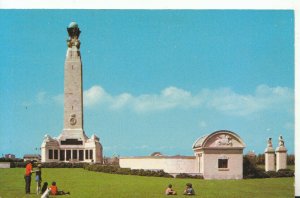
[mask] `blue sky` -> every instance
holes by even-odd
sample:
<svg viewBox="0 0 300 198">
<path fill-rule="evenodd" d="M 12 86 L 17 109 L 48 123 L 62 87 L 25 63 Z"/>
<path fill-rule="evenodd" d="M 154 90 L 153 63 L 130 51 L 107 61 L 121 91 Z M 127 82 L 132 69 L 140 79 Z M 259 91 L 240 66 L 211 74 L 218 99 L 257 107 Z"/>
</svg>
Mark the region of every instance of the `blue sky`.
<svg viewBox="0 0 300 198">
<path fill-rule="evenodd" d="M 239 134 L 246 144 L 245 153 L 252 149 L 257 153 L 263 153 L 268 136 L 273 138 L 273 145 L 277 146 L 278 135 L 283 135 L 289 154 L 294 152 L 294 13 L 290 11 L 245 11 L 182 10 L 0 10 L 0 40 L 2 48 L 0 55 L 0 154 L 13 153 L 20 157 L 24 154 L 38 152 L 34 149 L 40 146 L 44 135 L 58 136 L 63 128 L 63 83 L 67 33 L 66 28 L 71 21 L 77 21 L 82 32 L 80 36 L 83 67 L 84 99 L 84 130 L 89 137 L 94 133 L 99 136 L 106 156 L 117 154 L 123 156 L 146 155 L 156 151 L 169 155 L 193 155 L 191 145 L 199 137 L 221 129 L 231 130 Z"/>
</svg>

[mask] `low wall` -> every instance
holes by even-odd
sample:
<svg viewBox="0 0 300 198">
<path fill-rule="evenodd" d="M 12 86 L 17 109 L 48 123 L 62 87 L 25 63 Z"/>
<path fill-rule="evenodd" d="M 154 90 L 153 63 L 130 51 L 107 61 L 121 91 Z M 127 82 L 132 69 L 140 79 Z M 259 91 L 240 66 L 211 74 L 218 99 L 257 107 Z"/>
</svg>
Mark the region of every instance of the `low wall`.
<svg viewBox="0 0 300 198">
<path fill-rule="evenodd" d="M 175 157 L 161 156 L 147 156 L 145 157 L 122 157 L 119 159 L 119 163 L 121 168 L 139 169 L 150 170 L 162 170 L 167 173 L 172 174 L 186 173 L 191 174 L 195 174 L 196 172 L 196 158 L 193 156 L 181 156 Z"/>
<path fill-rule="evenodd" d="M 0 162 L 0 168 L 10 168 L 10 162 Z"/>
</svg>

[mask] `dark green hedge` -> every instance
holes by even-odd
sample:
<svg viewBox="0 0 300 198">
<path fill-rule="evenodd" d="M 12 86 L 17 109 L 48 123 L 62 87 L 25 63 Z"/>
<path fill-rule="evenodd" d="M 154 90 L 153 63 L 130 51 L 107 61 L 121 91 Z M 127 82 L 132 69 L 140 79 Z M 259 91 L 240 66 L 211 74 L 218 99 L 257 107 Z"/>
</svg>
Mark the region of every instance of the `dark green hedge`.
<svg viewBox="0 0 300 198">
<path fill-rule="evenodd" d="M 260 168 L 259 168 L 253 163 L 248 158 L 244 157 L 243 164 L 243 177 L 244 179 L 251 178 L 268 178 L 287 177 L 293 177 L 294 175 L 294 171 L 289 169 L 283 169 L 276 172 L 274 171 L 269 171 L 267 172 Z"/>
<path fill-rule="evenodd" d="M 41 167 L 44 168 L 84 168 L 84 166 L 88 163 L 73 163 L 57 162 L 48 162 L 46 163 L 35 163 L 34 162 L 33 167 L 35 167 L 38 165 L 36 164 L 41 164 Z M 24 168 L 28 162 L 11 162 L 11 168 Z"/>
<path fill-rule="evenodd" d="M 84 169 L 91 171 L 101 172 L 106 173 L 114 174 L 131 175 L 147 176 L 162 177 L 173 177 L 173 176 L 161 170 L 155 171 L 139 169 L 132 170 L 128 168 L 120 168 L 119 166 L 109 165 L 90 164 L 86 164 L 84 167 Z"/>
<path fill-rule="evenodd" d="M 0 162 L 23 162 L 23 159 L 14 159 L 1 157 L 0 160 Z"/>
<path fill-rule="evenodd" d="M 176 174 L 176 178 L 192 178 L 199 179 L 203 179 L 203 176 L 201 175 L 190 175 L 185 173 L 181 173 L 177 175 Z"/>
<path fill-rule="evenodd" d="M 25 167 L 27 163 L 28 162 L 10 162 L 10 167 L 13 168 L 25 168 Z"/>
<path fill-rule="evenodd" d="M 271 178 L 284 177 L 294 177 L 294 171 L 289 169 L 281 169 L 276 172 L 274 171 L 269 171 L 265 173 Z"/>
<path fill-rule="evenodd" d="M 43 169 L 44 168 L 84 168 L 84 166 L 88 163 L 73 163 L 57 162 L 43 162 L 45 163 L 41 163 Z"/>
</svg>

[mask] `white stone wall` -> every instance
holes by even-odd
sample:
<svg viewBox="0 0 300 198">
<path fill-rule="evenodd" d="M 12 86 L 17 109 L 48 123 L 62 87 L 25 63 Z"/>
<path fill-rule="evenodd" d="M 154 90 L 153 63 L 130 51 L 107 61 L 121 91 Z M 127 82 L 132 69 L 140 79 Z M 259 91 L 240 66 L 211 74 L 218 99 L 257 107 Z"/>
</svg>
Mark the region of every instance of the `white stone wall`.
<svg viewBox="0 0 300 198">
<path fill-rule="evenodd" d="M 192 156 L 188 158 L 183 158 L 177 157 L 179 158 L 158 157 L 131 157 L 125 158 L 127 157 L 122 157 L 119 159 L 119 163 L 121 168 L 141 169 L 148 170 L 163 170 L 168 173 L 172 174 L 177 173 L 182 173 L 195 174 L 197 173 L 197 169 L 196 164 L 197 166 L 197 161 L 195 157 Z"/>
<path fill-rule="evenodd" d="M 10 162 L 0 162 L 0 168 L 10 168 Z"/>
</svg>

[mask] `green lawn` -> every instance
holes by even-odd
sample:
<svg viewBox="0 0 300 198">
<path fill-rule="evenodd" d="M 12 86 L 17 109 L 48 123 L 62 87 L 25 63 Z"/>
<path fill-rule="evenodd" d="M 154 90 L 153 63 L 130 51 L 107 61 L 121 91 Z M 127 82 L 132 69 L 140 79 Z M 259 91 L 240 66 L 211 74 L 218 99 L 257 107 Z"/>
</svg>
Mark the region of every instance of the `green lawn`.
<svg viewBox="0 0 300 198">
<path fill-rule="evenodd" d="M 173 184 L 174 189 L 179 193 L 176 197 L 186 197 L 181 195 L 187 182 L 192 183 L 196 192 L 196 197 L 207 198 L 253 198 L 266 197 L 271 198 L 276 197 L 280 198 L 289 197 L 294 197 L 294 178 L 253 179 L 241 180 L 210 180 L 188 179 L 161 178 L 153 177 L 118 175 L 92 172 L 80 169 L 55 168 L 51 169 L 45 167 L 42 171 L 42 178 L 49 183 L 56 181 L 59 189 L 71 192 L 71 196 L 67 195 L 62 197 L 95 198 L 93 197 L 116 198 L 120 197 L 123 198 L 156 198 L 165 197 L 164 190 L 169 183 Z M 32 191 L 32 195 L 25 195 L 25 182 L 23 177 L 24 169 L 20 168 L 14 168 L 10 169 L 0 169 L 0 198 L 33 197 L 41 197 L 34 194 L 36 185 L 33 180 L 31 187 Z M 35 179 L 33 174 L 32 179 Z"/>
</svg>

